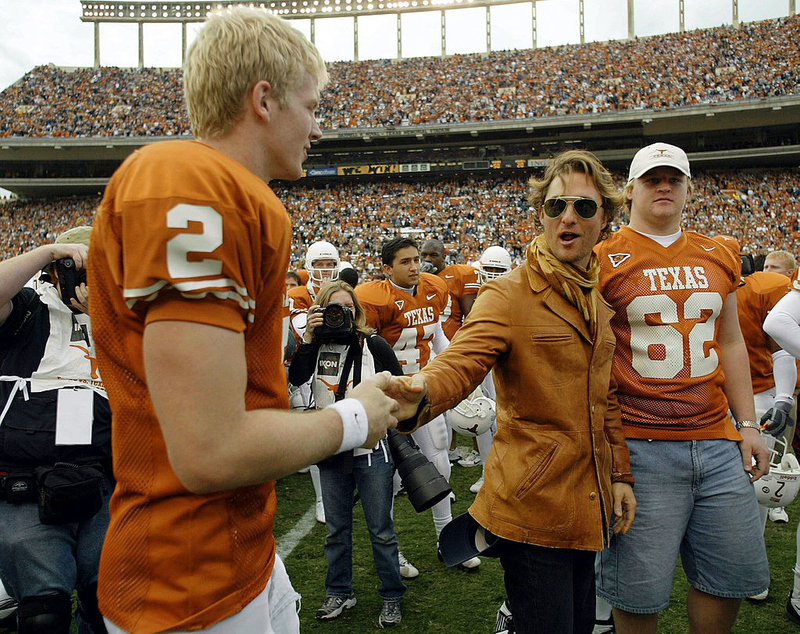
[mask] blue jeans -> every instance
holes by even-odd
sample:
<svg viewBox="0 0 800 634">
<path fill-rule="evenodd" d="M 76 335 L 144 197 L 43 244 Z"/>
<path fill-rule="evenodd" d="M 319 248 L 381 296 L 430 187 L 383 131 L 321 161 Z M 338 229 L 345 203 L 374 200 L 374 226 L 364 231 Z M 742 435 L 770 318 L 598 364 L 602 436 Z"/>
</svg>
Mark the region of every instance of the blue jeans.
<svg viewBox="0 0 800 634">
<path fill-rule="evenodd" d="M 770 577 L 757 501 L 754 488 L 744 470 L 738 443 L 726 440 L 664 441 L 628 439 L 631 469 L 636 482 L 634 490 L 637 502 L 635 521 L 627 535 L 612 535 L 609 546 L 598 558 L 597 575 L 597 594 L 613 606 L 628 612 L 643 614 L 656 613 L 668 607 L 673 583 L 673 574 L 679 556 L 690 585 L 704 593 L 724 598 L 739 599 L 757 594 L 769 588 Z"/>
<path fill-rule="evenodd" d="M 504 540 L 499 554 L 504 573 L 504 580 L 510 609 L 513 615 L 514 631 L 520 634 L 590 634 L 594 628 L 595 614 L 595 593 L 594 572 L 595 552 L 561 548 L 550 548 Z"/>
<path fill-rule="evenodd" d="M 94 517 L 78 523 L 58 525 L 44 525 L 39 520 L 39 510 L 36 501 L 13 505 L 0 500 L 0 576 L 10 596 L 18 600 L 57 593 L 71 596 L 74 589 L 78 590 L 78 608 L 74 618 L 80 634 L 95 634 L 104 630 L 92 626 L 91 621 L 103 623 L 97 609 L 96 588 L 100 555 L 109 521 L 108 502 L 113 489 L 113 483 L 106 477 L 103 505 Z"/>
<path fill-rule="evenodd" d="M 345 597 L 352 595 L 352 553 L 353 497 L 354 489 L 358 490 L 371 542 L 376 572 L 380 581 L 379 594 L 383 600 L 399 600 L 404 595 L 406 588 L 400 577 L 398 557 L 398 544 L 391 515 L 392 499 L 392 483 L 394 468 L 386 442 L 382 440 L 378 449 L 369 454 L 354 457 L 350 473 L 324 462 L 319 464 L 326 523 L 329 532 L 324 549 L 328 567 L 325 584 L 327 595 Z"/>
</svg>

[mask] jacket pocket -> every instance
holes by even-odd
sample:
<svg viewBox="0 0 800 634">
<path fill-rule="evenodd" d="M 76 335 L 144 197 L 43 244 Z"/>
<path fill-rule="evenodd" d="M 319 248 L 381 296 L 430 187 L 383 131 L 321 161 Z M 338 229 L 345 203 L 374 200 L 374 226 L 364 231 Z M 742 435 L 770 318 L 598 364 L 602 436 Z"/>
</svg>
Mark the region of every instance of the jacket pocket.
<svg viewBox="0 0 800 634">
<path fill-rule="evenodd" d="M 529 491 L 541 478 L 550 466 L 554 459 L 559 447 L 558 442 L 554 442 L 539 454 L 538 459 L 527 471 L 517 488 L 514 494 L 518 499 L 523 498 Z"/>
</svg>

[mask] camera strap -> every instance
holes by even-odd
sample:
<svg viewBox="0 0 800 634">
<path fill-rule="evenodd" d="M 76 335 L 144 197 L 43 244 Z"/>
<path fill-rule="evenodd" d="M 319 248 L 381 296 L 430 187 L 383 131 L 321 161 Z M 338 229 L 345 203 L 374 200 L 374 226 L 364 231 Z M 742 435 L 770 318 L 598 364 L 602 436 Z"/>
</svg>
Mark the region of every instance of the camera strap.
<svg viewBox="0 0 800 634">
<path fill-rule="evenodd" d="M 359 358 L 359 363 L 354 365 L 354 361 L 357 353 L 360 359 L 362 355 L 361 339 L 357 337 L 350 345 L 345 360 L 344 365 L 335 396 L 335 401 L 337 402 L 344 399 L 348 381 L 351 369 L 353 369 L 353 388 L 361 382 L 361 374 L 362 364 Z"/>
</svg>

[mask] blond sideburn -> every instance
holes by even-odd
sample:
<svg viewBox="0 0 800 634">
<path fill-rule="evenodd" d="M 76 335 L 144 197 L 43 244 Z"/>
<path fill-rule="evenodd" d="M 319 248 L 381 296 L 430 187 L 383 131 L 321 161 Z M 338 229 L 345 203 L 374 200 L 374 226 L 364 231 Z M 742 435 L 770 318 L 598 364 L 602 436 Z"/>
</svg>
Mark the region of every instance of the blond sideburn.
<svg viewBox="0 0 800 634">
<path fill-rule="evenodd" d="M 302 84 L 306 73 L 311 75 L 321 91 L 328 79 L 324 61 L 315 46 L 284 20 L 263 10 L 240 6 L 221 10 L 210 16 L 188 50 L 183 73 L 184 94 L 193 135 L 198 139 L 220 137 L 228 133 L 243 116 L 247 97 L 257 82 L 265 80 L 270 84 L 273 96 L 281 107 L 286 106 L 291 92 Z"/>
</svg>

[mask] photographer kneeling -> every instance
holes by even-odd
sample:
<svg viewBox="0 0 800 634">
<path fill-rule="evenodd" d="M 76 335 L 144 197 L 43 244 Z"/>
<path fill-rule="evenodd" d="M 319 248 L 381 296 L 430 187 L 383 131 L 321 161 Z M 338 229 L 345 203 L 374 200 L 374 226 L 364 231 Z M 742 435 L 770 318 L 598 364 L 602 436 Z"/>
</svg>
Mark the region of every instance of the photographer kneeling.
<svg viewBox="0 0 800 634">
<path fill-rule="evenodd" d="M 381 583 L 378 591 L 384 603 L 379 619 L 381 626 L 397 625 L 401 620 L 400 601 L 406 589 L 400 577 L 397 541 L 391 515 L 394 464 L 386 439 L 382 438 L 374 449 L 358 449 L 338 454 L 319 464 L 328 534 L 325 545 L 325 553 L 328 564 L 325 601 L 315 616 L 319 620 L 331 620 L 356 604 L 352 586 L 352 550 L 353 492 L 358 489 L 371 541 L 376 571 Z M 289 382 L 299 386 L 312 378 L 312 393 L 317 408 L 323 408 L 345 397 L 348 391 L 362 380 L 387 369 L 394 375 L 402 375 L 402 370 L 392 348 L 366 325 L 364 310 L 350 285 L 338 280 L 324 285 L 316 297 L 317 303 L 309 308 L 307 326 L 289 370 Z"/>
</svg>

